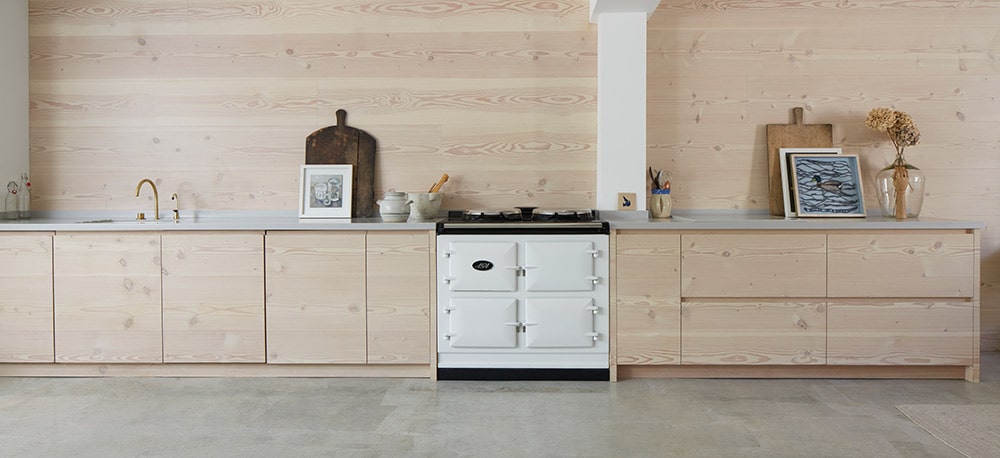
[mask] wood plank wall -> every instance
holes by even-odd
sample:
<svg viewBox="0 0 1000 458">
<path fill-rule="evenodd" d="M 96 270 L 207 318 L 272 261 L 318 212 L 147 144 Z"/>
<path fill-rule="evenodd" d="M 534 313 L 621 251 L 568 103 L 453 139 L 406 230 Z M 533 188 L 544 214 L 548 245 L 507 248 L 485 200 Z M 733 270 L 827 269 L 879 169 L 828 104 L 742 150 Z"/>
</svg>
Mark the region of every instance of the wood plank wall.
<svg viewBox="0 0 1000 458">
<path fill-rule="evenodd" d="M 448 171 L 444 208 L 498 208 L 520 205 L 591 207 L 596 202 L 596 27 L 588 22 L 588 0 L 257 0 L 30 0 L 31 94 L 31 167 L 36 209 L 135 209 L 134 186 L 142 176 L 154 178 L 164 193 L 179 192 L 182 209 L 294 210 L 305 136 L 334 122 L 335 109 L 348 109 L 348 124 L 367 130 L 379 140 L 375 192 L 424 190 Z M 833 123 L 835 145 L 861 155 L 866 180 L 892 157 L 888 141 L 863 125 L 868 109 L 891 105 L 912 114 L 924 136 L 906 155 L 929 175 L 924 216 L 983 220 L 983 348 L 1000 348 L 1000 153 L 1000 51 L 1000 3 L 939 0 L 818 0 L 663 0 L 648 25 L 648 161 L 673 172 L 676 208 L 767 209 L 767 185 L 764 124 L 789 122 L 790 107 L 805 106 L 807 123 Z M 869 184 L 867 200 L 870 211 L 878 211 Z"/>
<path fill-rule="evenodd" d="M 453 178 L 445 186 L 445 208 L 508 208 L 518 205 L 594 207 L 596 183 L 596 26 L 588 23 L 588 0 L 511 1 L 351 0 L 30 0 L 31 93 L 31 161 L 36 209 L 136 209 L 135 185 L 143 176 L 155 179 L 163 196 L 178 191 L 181 209 L 295 210 L 299 165 L 303 162 L 305 137 L 318 128 L 336 124 L 334 113 L 339 107 L 348 110 L 347 124 L 369 131 L 379 142 L 375 188 L 379 198 L 386 190 L 427 191 L 445 171 Z"/>
<path fill-rule="evenodd" d="M 876 171 L 889 163 L 895 152 L 886 137 L 863 126 L 869 109 L 887 105 L 911 113 L 923 135 L 920 144 L 907 149 L 906 157 L 926 173 L 928 182 L 922 216 L 986 221 L 982 239 L 982 322 L 984 349 L 1000 349 L 1000 143 L 1000 2 L 934 0 L 905 0 L 889 2 L 870 0 L 832 1 L 664 0 L 650 20 L 648 38 L 648 162 L 673 172 L 675 208 L 767 209 L 766 123 L 788 123 L 791 107 L 804 106 L 806 123 L 833 123 L 834 145 L 861 156 L 868 213 L 879 214 L 872 184 Z"/>
</svg>

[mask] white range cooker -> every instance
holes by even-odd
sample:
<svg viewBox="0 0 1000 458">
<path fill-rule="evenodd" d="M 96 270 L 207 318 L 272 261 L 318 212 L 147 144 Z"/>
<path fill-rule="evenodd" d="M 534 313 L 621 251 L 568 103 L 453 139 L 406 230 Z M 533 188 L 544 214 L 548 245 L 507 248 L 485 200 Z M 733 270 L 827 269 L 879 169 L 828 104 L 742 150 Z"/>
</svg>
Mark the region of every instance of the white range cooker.
<svg viewBox="0 0 1000 458">
<path fill-rule="evenodd" d="M 608 274 L 609 225 L 598 218 L 595 210 L 538 210 L 533 207 L 518 207 L 518 211 L 450 211 L 448 218 L 437 225 L 438 276 L 437 319 L 438 379 L 482 380 L 499 379 L 542 380 L 609 380 L 609 301 Z"/>
</svg>

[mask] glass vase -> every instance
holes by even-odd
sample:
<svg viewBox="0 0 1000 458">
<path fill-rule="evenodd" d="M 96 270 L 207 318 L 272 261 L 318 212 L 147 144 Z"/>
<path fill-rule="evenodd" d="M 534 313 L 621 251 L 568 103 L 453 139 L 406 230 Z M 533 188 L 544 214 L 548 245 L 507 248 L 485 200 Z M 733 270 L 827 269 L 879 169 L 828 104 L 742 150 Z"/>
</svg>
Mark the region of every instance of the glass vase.
<svg viewBox="0 0 1000 458">
<path fill-rule="evenodd" d="M 883 217 L 894 217 L 898 219 L 913 218 L 917 217 L 921 210 L 924 194 L 926 178 L 920 169 L 907 162 L 900 154 L 893 163 L 879 171 L 876 175 L 876 192 Z M 897 173 L 904 174 L 897 179 Z M 897 212 L 897 207 L 901 207 L 901 211 Z M 901 188 L 901 193 L 896 192 Z"/>
</svg>

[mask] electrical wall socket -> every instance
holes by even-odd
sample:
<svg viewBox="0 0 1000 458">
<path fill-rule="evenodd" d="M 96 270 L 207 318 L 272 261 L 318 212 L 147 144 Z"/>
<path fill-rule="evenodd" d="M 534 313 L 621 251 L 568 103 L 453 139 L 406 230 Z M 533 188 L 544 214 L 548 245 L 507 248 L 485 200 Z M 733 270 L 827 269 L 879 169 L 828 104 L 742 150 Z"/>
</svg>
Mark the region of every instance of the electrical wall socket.
<svg viewBox="0 0 1000 458">
<path fill-rule="evenodd" d="M 632 211 L 636 210 L 636 193 L 630 192 L 619 192 L 617 195 L 617 209 L 619 210 Z"/>
</svg>

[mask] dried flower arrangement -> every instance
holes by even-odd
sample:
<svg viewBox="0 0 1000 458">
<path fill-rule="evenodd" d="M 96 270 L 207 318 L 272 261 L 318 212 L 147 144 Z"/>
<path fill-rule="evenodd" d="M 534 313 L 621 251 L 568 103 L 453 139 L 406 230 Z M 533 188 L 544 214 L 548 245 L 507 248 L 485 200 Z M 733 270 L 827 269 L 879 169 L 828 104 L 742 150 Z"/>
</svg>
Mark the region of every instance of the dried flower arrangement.
<svg viewBox="0 0 1000 458">
<path fill-rule="evenodd" d="M 906 207 L 905 192 L 909 182 L 909 176 L 906 163 L 903 157 L 905 147 L 918 144 L 920 137 L 920 132 L 915 125 L 912 118 L 907 113 L 889 108 L 880 107 L 872 109 L 869 113 L 865 123 L 867 127 L 887 134 L 897 153 L 892 165 L 894 172 L 892 177 L 895 190 L 895 217 L 899 219 L 906 219 Z"/>
</svg>

